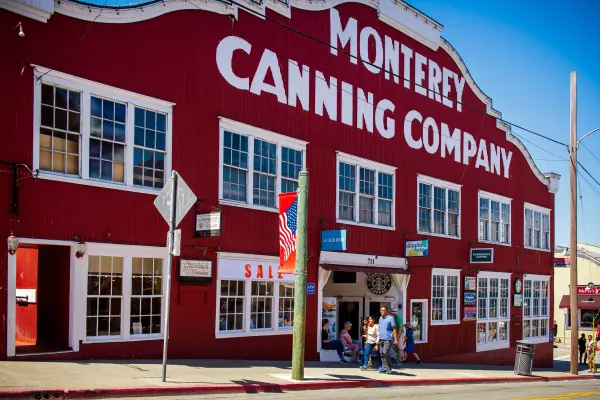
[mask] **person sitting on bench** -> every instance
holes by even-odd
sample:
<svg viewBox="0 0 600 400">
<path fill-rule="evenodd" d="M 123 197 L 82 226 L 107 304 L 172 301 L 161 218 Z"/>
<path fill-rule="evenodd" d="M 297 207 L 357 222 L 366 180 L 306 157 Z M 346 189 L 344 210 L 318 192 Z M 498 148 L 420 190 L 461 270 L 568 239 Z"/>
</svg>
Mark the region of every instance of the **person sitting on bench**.
<svg viewBox="0 0 600 400">
<path fill-rule="evenodd" d="M 322 324 L 321 340 L 322 344 L 322 349 L 327 350 L 336 350 L 340 359 L 340 362 L 345 363 L 349 363 L 345 359 L 343 354 L 344 352 L 344 346 L 340 340 L 330 340 L 327 330 L 329 321 L 327 319 L 323 319 Z"/>
</svg>

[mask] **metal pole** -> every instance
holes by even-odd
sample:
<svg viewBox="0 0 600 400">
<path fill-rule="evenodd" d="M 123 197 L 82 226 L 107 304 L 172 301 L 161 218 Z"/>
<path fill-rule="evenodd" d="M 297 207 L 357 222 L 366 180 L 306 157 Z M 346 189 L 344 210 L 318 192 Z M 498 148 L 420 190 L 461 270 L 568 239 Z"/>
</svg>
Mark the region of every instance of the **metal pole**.
<svg viewBox="0 0 600 400">
<path fill-rule="evenodd" d="M 571 344 L 570 373 L 574 375 L 578 375 L 578 330 L 577 266 L 577 161 L 577 74 L 574 70 L 570 75 L 570 221 L 570 299 L 571 321 Z"/>
<path fill-rule="evenodd" d="M 169 322 L 170 306 L 171 280 L 172 260 L 172 256 L 174 245 L 174 235 L 176 220 L 177 194 L 178 186 L 178 174 L 174 169 L 171 174 L 171 178 L 173 181 L 173 188 L 170 201 L 171 206 L 168 239 L 168 254 L 166 270 L 167 272 L 167 283 L 165 297 L 165 311 L 164 334 L 163 354 L 162 371 L 162 382 L 166 382 L 167 355 L 168 351 Z"/>
<path fill-rule="evenodd" d="M 298 198 L 298 205 L 296 251 L 295 282 L 294 315 L 293 340 L 292 371 L 292 379 L 297 380 L 304 380 L 305 327 L 306 317 L 306 297 L 307 275 L 306 269 L 307 257 L 307 228 L 308 172 L 303 170 L 299 175 Z"/>
</svg>

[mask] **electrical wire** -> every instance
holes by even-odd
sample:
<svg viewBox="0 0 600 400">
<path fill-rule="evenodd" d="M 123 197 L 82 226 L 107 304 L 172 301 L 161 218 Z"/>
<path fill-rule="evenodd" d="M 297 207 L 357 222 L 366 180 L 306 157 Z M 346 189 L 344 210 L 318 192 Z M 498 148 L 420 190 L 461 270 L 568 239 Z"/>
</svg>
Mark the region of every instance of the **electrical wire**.
<svg viewBox="0 0 600 400">
<path fill-rule="evenodd" d="M 580 202 L 582 217 L 582 222 L 584 230 L 585 243 L 587 244 L 589 243 L 587 235 L 586 222 L 585 214 L 584 210 L 583 201 L 583 197 L 580 184 L 578 184 L 579 191 L 580 197 Z M 591 265 L 591 261 L 587 259 L 589 271 L 590 280 L 589 278 L 590 283 L 592 280 Z M 578 177 L 577 176 L 579 182 L 579 175 Z"/>
</svg>

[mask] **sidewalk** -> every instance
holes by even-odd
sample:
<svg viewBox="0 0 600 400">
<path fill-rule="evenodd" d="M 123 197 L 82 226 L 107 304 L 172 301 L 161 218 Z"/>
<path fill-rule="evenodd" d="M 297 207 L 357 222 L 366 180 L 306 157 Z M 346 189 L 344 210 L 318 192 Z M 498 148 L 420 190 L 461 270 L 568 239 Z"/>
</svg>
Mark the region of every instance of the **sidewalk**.
<svg viewBox="0 0 600 400">
<path fill-rule="evenodd" d="M 291 380 L 291 362 L 223 360 L 174 360 L 169 362 L 167 373 L 167 383 L 161 382 L 161 360 L 134 361 L 26 362 L 0 362 L 0 398 L 33 398 L 37 395 L 49 394 L 49 398 L 61 399 L 217 393 L 270 392 L 293 390 L 364 387 L 399 385 L 429 385 L 568 380 L 577 379 L 596 379 L 582 369 L 580 378 L 568 374 L 568 362 L 555 360 L 555 369 L 534 369 L 532 378 L 514 375 L 511 367 L 427 364 L 408 364 L 394 371 L 392 375 L 379 374 L 375 371 L 361 371 L 356 364 L 345 365 L 334 363 L 306 362 L 304 383 Z"/>
</svg>

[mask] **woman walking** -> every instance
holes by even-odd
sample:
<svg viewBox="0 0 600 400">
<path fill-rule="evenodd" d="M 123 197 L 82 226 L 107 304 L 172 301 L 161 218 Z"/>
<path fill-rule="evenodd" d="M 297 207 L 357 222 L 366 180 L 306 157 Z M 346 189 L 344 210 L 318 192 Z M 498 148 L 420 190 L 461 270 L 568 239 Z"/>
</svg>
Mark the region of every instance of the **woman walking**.
<svg viewBox="0 0 600 400">
<path fill-rule="evenodd" d="M 406 323 L 405 325 L 406 331 L 405 343 L 406 345 L 404 349 L 405 357 L 406 360 L 408 360 L 408 355 L 413 354 L 417 361 L 417 364 L 421 364 L 422 362 L 419 357 L 415 350 L 415 344 L 413 335 L 413 331 L 410 323 Z"/>
<path fill-rule="evenodd" d="M 367 370 L 370 362 L 370 355 L 372 351 L 376 352 L 378 360 L 378 369 L 381 373 L 382 369 L 382 362 L 377 343 L 377 339 L 379 334 L 379 326 L 375 322 L 374 317 L 369 317 L 368 320 L 367 332 L 366 345 L 364 352 L 364 356 L 363 365 L 359 366 L 361 370 Z"/>
</svg>

